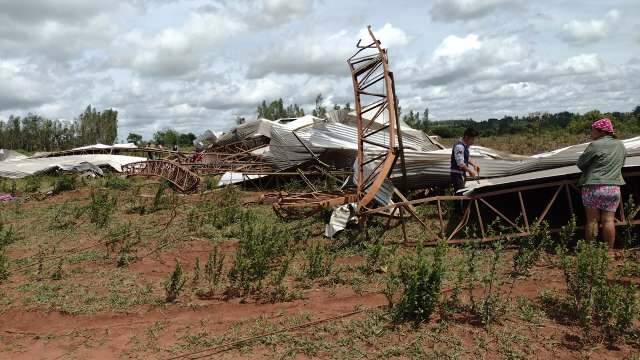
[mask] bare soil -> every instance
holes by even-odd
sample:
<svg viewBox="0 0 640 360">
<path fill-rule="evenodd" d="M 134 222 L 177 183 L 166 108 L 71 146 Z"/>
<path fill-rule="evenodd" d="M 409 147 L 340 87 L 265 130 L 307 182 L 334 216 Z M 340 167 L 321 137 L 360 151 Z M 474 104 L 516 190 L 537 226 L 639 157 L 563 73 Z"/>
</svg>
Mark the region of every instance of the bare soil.
<svg viewBox="0 0 640 360">
<path fill-rule="evenodd" d="M 272 302 L 261 296 L 229 297 L 220 288 L 210 297 L 197 296 L 207 286 L 192 283 L 192 274 L 197 258 L 203 270 L 209 253 L 217 244 L 226 256 L 224 273 L 231 267 L 238 242 L 233 230 L 237 223 L 204 233 L 189 230 L 187 214 L 198 202 L 216 202 L 215 195 L 178 196 L 175 202 L 163 209 L 143 215 L 127 212 L 124 204 L 135 197 L 154 201 L 131 191 L 111 191 L 118 199 L 118 207 L 109 226 L 99 230 L 82 216 L 67 230 L 50 230 L 51 219 L 61 206 L 86 206 L 92 189 L 85 188 L 37 201 L 4 205 L 2 216 L 4 223 L 19 229 L 20 238 L 6 249 L 13 274 L 0 285 L 0 359 L 100 359 L 123 358 L 165 359 L 210 349 L 189 357 L 234 359 L 267 358 L 478 358 L 497 359 L 501 358 L 620 359 L 638 358 L 639 348 L 637 325 L 633 333 L 613 344 L 586 336 L 575 321 L 562 318 L 545 306 L 540 296 L 544 292 L 567 293 L 562 271 L 553 265 L 553 256 L 545 255 L 527 278 L 504 281 L 499 288 L 500 297 L 506 308 L 504 316 L 487 328 L 465 312 L 454 312 L 445 319 L 439 311 L 427 324 L 393 323 L 386 308 L 387 301 L 383 293 L 385 271 L 365 272 L 366 254 L 362 248 L 336 248 L 336 259 L 330 275 L 319 279 L 305 279 L 304 243 L 290 249 L 295 258 L 284 284 L 292 296 L 292 300 Z M 134 250 L 136 258 L 125 266 L 116 266 L 117 254 L 109 254 L 102 242 L 110 230 L 128 223 L 142 232 L 142 240 Z M 178 259 L 189 279 L 175 303 L 164 303 L 164 284 Z M 308 222 L 298 228 L 308 227 L 314 241 L 331 242 L 321 239 L 322 221 Z M 501 277 L 507 280 L 514 249 L 505 252 Z M 265 221 L 278 221 L 267 205 L 248 205 L 265 215 Z M 63 277 L 59 281 L 51 278 L 60 260 L 46 260 L 55 256 L 62 256 Z M 357 311 L 352 315 L 286 331 L 292 327 Z M 226 347 L 230 343 L 279 330 L 283 332 Z M 384 237 L 400 241 L 400 235 L 395 228 Z M 415 251 L 413 246 L 400 246 L 398 255 Z M 261 194 L 245 193 L 245 201 L 255 201 Z M 44 250 L 43 266 L 38 266 L 38 254 Z M 638 283 L 637 276 L 625 276 L 626 281 Z M 449 253 L 452 259 L 461 251 L 454 247 Z M 446 283 L 443 297 L 449 296 L 451 287 Z M 474 296 L 481 296 L 481 289 L 473 289 Z M 153 194 L 153 189 L 145 189 L 144 194 Z M 462 298 L 469 300 L 465 290 Z"/>
</svg>

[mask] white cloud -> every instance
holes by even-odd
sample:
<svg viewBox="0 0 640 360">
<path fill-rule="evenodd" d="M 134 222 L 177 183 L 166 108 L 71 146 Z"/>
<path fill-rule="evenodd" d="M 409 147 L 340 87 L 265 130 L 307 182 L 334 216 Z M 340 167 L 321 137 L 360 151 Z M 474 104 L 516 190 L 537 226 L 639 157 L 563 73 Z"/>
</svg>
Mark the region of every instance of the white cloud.
<svg viewBox="0 0 640 360">
<path fill-rule="evenodd" d="M 259 78 L 271 73 L 280 74 L 305 74 L 331 76 L 349 76 L 346 60 L 354 53 L 357 40 L 362 39 L 364 43 L 371 40 L 367 29 L 361 29 L 357 35 L 345 30 L 330 34 L 325 33 L 309 35 L 300 35 L 272 46 L 270 50 L 265 52 L 250 64 L 248 74 L 249 78 Z M 384 48 L 398 48 L 408 44 L 410 39 L 403 30 L 388 23 L 379 29 L 374 30 L 374 34 Z"/>
<path fill-rule="evenodd" d="M 582 55 L 575 56 L 568 59 L 558 67 L 560 71 L 572 74 L 582 74 L 593 73 L 604 70 L 604 63 L 598 54 L 580 54 Z"/>
<path fill-rule="evenodd" d="M 30 65 L 9 61 L 0 61 L 0 111 L 41 105 L 50 98 L 48 94 L 51 89 L 47 83 L 33 78 L 37 73 L 37 69 Z"/>
<path fill-rule="evenodd" d="M 121 38 L 122 42 L 120 55 L 115 58 L 114 63 L 118 66 L 132 69 L 141 74 L 155 76 L 180 76 L 197 70 L 205 54 L 221 42 L 247 30 L 247 24 L 236 18 L 230 17 L 220 13 L 206 12 L 202 13 L 191 13 L 188 19 L 181 28 L 167 28 L 152 36 L 147 36 L 137 29 L 126 34 Z M 131 48 L 135 51 L 130 53 Z"/>
<path fill-rule="evenodd" d="M 478 35 L 473 33 L 462 37 L 451 35 L 447 36 L 434 51 L 431 60 L 421 65 L 414 71 L 416 76 L 410 76 L 422 86 L 443 85 L 455 82 L 461 79 L 467 80 L 482 74 L 490 74 L 496 66 L 506 66 L 524 60 L 529 55 L 530 50 L 517 36 L 489 38 L 482 38 Z"/>
<path fill-rule="evenodd" d="M 392 48 L 401 47 L 410 43 L 410 39 L 405 32 L 401 29 L 393 27 L 390 23 L 385 23 L 385 25 L 379 29 L 373 29 L 374 36 L 380 41 L 383 47 L 388 48 Z M 368 40 L 370 40 L 370 35 L 367 29 L 361 29 L 359 33 L 359 38 L 366 42 Z"/>
<path fill-rule="evenodd" d="M 317 94 L 322 92 L 327 104 L 354 102 L 346 59 L 353 54 L 358 37 L 369 38 L 363 26 L 373 20 L 358 12 L 365 4 L 314 0 L 115 0 L 107 2 L 78 0 L 0 0 L 0 118 L 34 112 L 49 117 L 73 118 L 90 103 L 98 108 L 115 107 L 120 112 L 121 138 L 130 130 L 147 136 L 164 126 L 197 133 L 206 128 L 225 130 L 232 126 L 235 115 L 252 118 L 259 102 L 281 97 L 288 103 L 295 102 L 310 109 Z M 601 1 L 529 2 L 522 0 L 433 0 L 432 5 L 418 0 L 409 0 L 402 5 L 380 8 L 389 24 L 380 23 L 374 31 L 385 47 L 390 48 L 398 95 L 404 110 L 423 110 L 426 106 L 441 119 L 465 117 L 482 118 L 541 110 L 630 110 L 640 102 L 640 61 L 637 54 L 640 28 L 623 17 L 640 9 L 637 0 L 617 0 L 615 5 L 619 10 L 593 17 L 604 6 Z M 587 52 L 563 44 L 591 44 Z M 424 18 L 430 10 L 433 22 L 425 29 Z M 596 41 L 605 33 L 607 41 Z"/>
<path fill-rule="evenodd" d="M 250 30 L 265 31 L 264 27 L 272 27 L 303 17 L 309 13 L 313 5 L 313 0 L 297 0 L 293 1 L 277 0 L 265 0 L 257 3 L 229 2 L 221 5 L 201 7 L 189 14 L 188 18 L 181 27 L 170 27 L 150 36 L 138 30 L 131 31 L 123 37 L 125 49 L 136 49 L 133 55 L 123 49 L 115 62 L 118 66 L 128 67 L 143 75 L 166 77 L 179 77 L 198 71 L 204 60 L 209 56 L 215 54 L 212 50 Z"/>
<path fill-rule="evenodd" d="M 613 24 L 619 19 L 620 15 L 619 10 L 613 9 L 607 13 L 604 19 L 596 19 L 584 21 L 573 20 L 564 24 L 562 28 L 561 39 L 568 43 L 576 45 L 582 45 L 597 42 L 608 37 L 613 27 Z"/>
<path fill-rule="evenodd" d="M 271 24 L 293 20 L 306 16 L 312 11 L 313 5 L 313 0 L 265 0 L 263 4 L 263 11 L 261 13 L 267 23 Z"/>
<path fill-rule="evenodd" d="M 290 90 L 281 82 L 276 81 L 272 79 L 265 78 L 251 81 L 244 81 L 236 83 L 213 83 L 209 84 L 203 89 L 198 101 L 203 106 L 210 109 L 225 110 L 236 108 L 253 108 L 263 100 L 268 99 L 275 99 L 281 97 L 286 98 L 288 94 L 286 90 Z"/>
<path fill-rule="evenodd" d="M 517 7 L 521 1 L 517 0 L 436 0 L 431 9 L 431 18 L 436 21 L 445 21 L 445 22 L 461 20 L 467 20 L 482 17 L 494 11 L 501 9 L 509 9 Z"/>
</svg>

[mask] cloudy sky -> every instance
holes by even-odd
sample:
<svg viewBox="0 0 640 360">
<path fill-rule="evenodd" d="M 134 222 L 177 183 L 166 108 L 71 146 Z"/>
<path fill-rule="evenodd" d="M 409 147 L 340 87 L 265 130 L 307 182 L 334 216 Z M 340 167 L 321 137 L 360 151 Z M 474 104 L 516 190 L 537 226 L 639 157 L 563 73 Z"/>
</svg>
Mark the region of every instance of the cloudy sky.
<svg viewBox="0 0 640 360">
<path fill-rule="evenodd" d="M 389 50 L 402 111 L 429 109 L 435 119 L 469 118 L 479 119 L 540 111 L 587 111 L 592 109 L 629 111 L 640 102 L 640 0 L 431 0 L 362 1 L 312 0 L 109 0 L 0 0 L 0 118 L 32 112 L 53 118 L 74 119 L 89 103 L 101 109 L 113 107 L 120 112 L 120 138 L 132 131 L 149 136 L 156 130 L 171 127 L 182 131 L 227 130 L 236 116 L 255 117 L 255 107 L 264 99 L 278 98 L 304 105 L 309 111 L 318 92 L 324 94 L 327 104 L 354 102 L 346 61 L 369 23 Z"/>
</svg>

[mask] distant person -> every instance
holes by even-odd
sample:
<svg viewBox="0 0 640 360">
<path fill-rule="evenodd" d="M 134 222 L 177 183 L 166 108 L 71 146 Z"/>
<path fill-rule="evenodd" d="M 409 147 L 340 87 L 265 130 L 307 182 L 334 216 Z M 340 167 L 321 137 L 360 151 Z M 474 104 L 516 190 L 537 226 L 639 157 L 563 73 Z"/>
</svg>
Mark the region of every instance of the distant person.
<svg viewBox="0 0 640 360">
<path fill-rule="evenodd" d="M 179 145 L 175 144 L 173 146 L 173 151 L 178 151 L 178 146 Z"/>
<path fill-rule="evenodd" d="M 150 160 L 154 160 L 155 158 L 155 152 L 153 151 L 148 151 L 147 153 L 148 157 Z M 148 143 L 146 147 L 149 149 L 154 150 L 155 150 L 155 145 L 152 143 Z"/>
<path fill-rule="evenodd" d="M 594 141 L 589 144 L 577 161 L 577 166 L 583 172 L 577 184 L 581 189 L 581 194 L 586 214 L 585 239 L 590 242 L 597 236 L 599 223 L 603 226 L 603 239 L 608 245 L 610 250 L 613 250 L 615 242 L 615 213 L 621 200 L 620 186 L 625 184 L 621 171 L 624 165 L 627 153 L 623 143 L 615 138 L 613 125 L 610 119 L 604 118 L 593 122 L 591 129 L 591 137 Z"/>
<path fill-rule="evenodd" d="M 465 187 L 465 174 L 469 174 L 472 178 L 478 176 L 480 172 L 480 167 L 472 161 L 471 162 L 469 148 L 474 144 L 475 140 L 479 135 L 478 131 L 472 128 L 467 128 L 464 133 L 462 138 L 460 138 L 452 148 L 450 170 L 454 193 L 456 193 Z"/>
</svg>

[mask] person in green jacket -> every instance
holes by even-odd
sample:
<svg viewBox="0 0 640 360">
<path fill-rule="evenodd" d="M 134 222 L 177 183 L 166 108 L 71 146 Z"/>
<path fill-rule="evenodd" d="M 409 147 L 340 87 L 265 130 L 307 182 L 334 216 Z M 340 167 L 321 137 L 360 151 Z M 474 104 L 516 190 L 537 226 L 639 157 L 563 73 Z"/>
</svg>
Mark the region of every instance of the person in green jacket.
<svg viewBox="0 0 640 360">
<path fill-rule="evenodd" d="M 593 122 L 591 129 L 591 135 L 592 141 L 578 159 L 577 166 L 583 172 L 577 184 L 581 189 L 582 200 L 586 211 L 585 239 L 591 242 L 597 235 L 600 222 L 604 241 L 608 244 L 610 251 L 615 245 L 615 214 L 621 200 L 620 186 L 625 184 L 621 172 L 627 153 L 623 143 L 615 138 L 613 124 L 607 117 Z"/>
</svg>

